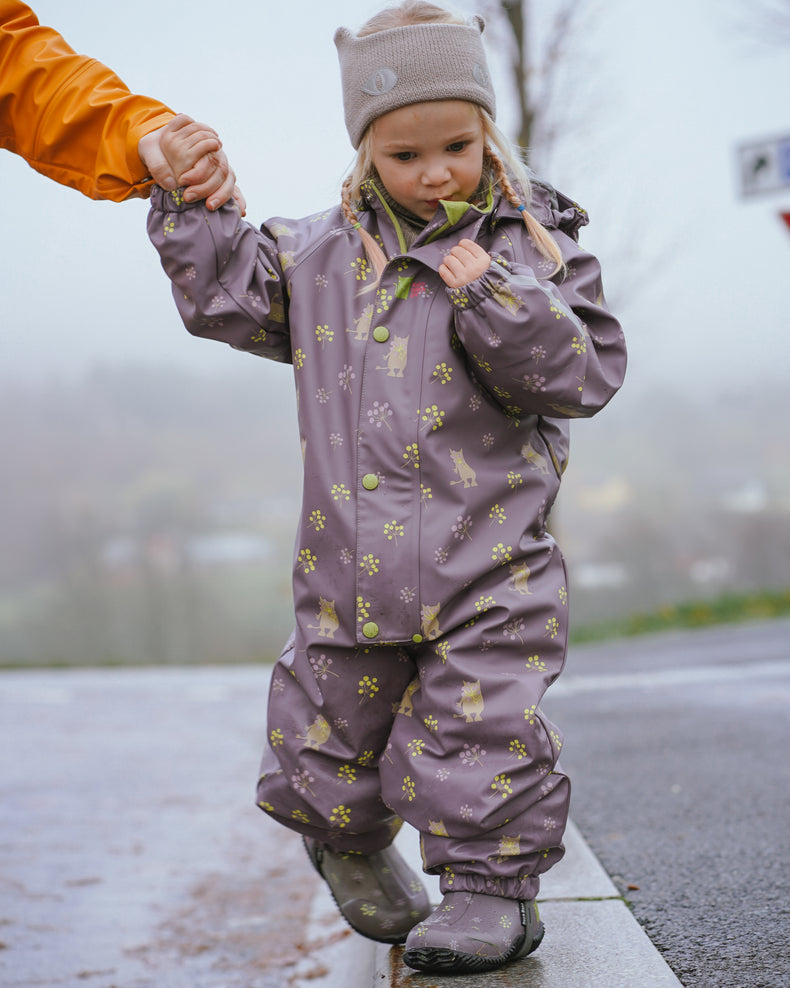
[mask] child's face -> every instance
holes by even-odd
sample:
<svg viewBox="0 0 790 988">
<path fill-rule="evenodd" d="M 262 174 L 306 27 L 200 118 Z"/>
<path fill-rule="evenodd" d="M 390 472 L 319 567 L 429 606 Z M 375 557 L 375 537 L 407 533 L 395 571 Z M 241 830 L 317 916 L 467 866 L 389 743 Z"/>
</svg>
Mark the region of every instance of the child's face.
<svg viewBox="0 0 790 988">
<path fill-rule="evenodd" d="M 459 99 L 417 103 L 396 109 L 374 120 L 371 131 L 372 161 L 387 191 L 399 204 L 426 221 L 432 218 L 440 200 L 468 201 L 479 185 L 483 167 L 484 133 L 478 110 L 474 104 Z"/>
</svg>

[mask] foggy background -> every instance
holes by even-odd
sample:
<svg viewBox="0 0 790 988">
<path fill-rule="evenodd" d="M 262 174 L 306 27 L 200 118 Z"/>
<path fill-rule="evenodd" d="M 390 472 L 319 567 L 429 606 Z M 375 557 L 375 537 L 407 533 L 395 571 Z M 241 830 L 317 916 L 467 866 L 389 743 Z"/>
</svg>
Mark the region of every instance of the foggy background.
<svg viewBox="0 0 790 988">
<path fill-rule="evenodd" d="M 568 561 L 573 622 L 579 625 L 728 593 L 790 589 L 788 411 L 790 231 L 777 215 L 790 207 L 790 191 L 742 198 L 737 146 L 789 133 L 790 39 L 771 27 L 765 13 L 788 6 L 780 0 L 669 0 L 661 5 L 577 0 L 584 13 L 565 48 L 547 114 L 558 130 L 533 156 L 540 175 L 582 204 L 592 218 L 580 241 L 601 259 L 609 304 L 624 324 L 631 359 L 624 389 L 597 418 L 573 424 L 571 459 L 552 522 Z M 2 254 L 0 305 L 0 491 L 0 663 L 242 661 L 274 657 L 291 626 L 290 569 L 301 473 L 291 370 L 186 334 L 145 231 L 146 202 L 95 203 L 38 175 L 18 157 L 0 153 Z M 333 34 L 339 24 L 356 29 L 381 4 L 232 0 L 224 5 L 166 0 L 122 27 L 99 0 L 74 5 L 42 0 L 33 5 L 41 21 L 56 27 L 73 47 L 110 65 L 129 85 L 217 128 L 247 198 L 249 220 L 258 225 L 272 215 L 304 215 L 333 203 L 353 155 L 344 126 Z M 503 130 L 516 126 L 505 35 L 492 16 L 486 34 Z M 544 0 L 531 28 L 532 44 L 546 44 L 559 3 Z M 455 3 L 470 13 L 487 5 Z"/>
</svg>

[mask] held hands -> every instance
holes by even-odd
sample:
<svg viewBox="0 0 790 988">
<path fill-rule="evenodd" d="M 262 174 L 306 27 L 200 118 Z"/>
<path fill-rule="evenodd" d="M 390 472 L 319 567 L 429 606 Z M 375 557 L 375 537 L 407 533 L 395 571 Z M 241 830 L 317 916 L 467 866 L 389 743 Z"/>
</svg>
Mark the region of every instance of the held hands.
<svg viewBox="0 0 790 988">
<path fill-rule="evenodd" d="M 491 259 L 489 254 L 475 242 L 469 239 L 462 239 L 446 256 L 444 261 L 439 267 L 438 272 L 449 288 L 460 288 L 480 277 L 490 267 Z"/>
<path fill-rule="evenodd" d="M 162 187 L 171 191 L 183 186 L 185 201 L 197 201 L 205 198 L 209 209 L 214 210 L 234 196 L 243 216 L 246 212 L 246 201 L 235 183 L 235 175 L 222 148 L 221 141 L 213 129 L 197 122 L 185 114 L 179 114 L 163 127 L 146 135 L 139 141 L 138 152 L 153 179 Z"/>
</svg>

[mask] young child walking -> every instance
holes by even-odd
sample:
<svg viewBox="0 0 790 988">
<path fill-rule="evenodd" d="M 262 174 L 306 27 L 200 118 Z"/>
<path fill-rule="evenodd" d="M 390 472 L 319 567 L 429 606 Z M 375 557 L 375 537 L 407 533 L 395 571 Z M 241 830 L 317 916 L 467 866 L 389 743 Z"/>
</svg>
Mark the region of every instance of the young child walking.
<svg viewBox="0 0 790 988">
<path fill-rule="evenodd" d="M 598 262 L 575 239 L 587 216 L 574 203 L 531 178 L 494 124 L 495 100 L 482 43 L 483 20 L 459 18 L 427 2 L 408 0 L 375 16 L 357 33 L 337 30 L 346 126 L 358 157 L 337 206 L 301 220 L 274 218 L 257 230 L 228 205 L 214 213 L 159 189 L 153 194 L 148 230 L 171 280 L 178 309 L 189 332 L 294 366 L 305 482 L 293 577 L 296 630 L 273 671 L 257 802 L 274 819 L 303 835 L 309 855 L 353 929 L 374 940 L 405 944 L 404 962 L 419 970 L 449 973 L 494 969 L 537 948 L 544 932 L 535 903 L 540 875 L 561 858 L 570 784 L 557 765 L 562 735 L 540 710 L 541 699 L 564 665 L 568 625 L 568 596 L 562 555 L 545 526 L 566 461 L 568 419 L 597 413 L 621 386 L 626 360 L 621 327 L 605 308 Z M 425 872 L 439 875 L 443 901 L 432 913 L 425 890 L 391 844 L 404 819 L 419 831 Z"/>
</svg>

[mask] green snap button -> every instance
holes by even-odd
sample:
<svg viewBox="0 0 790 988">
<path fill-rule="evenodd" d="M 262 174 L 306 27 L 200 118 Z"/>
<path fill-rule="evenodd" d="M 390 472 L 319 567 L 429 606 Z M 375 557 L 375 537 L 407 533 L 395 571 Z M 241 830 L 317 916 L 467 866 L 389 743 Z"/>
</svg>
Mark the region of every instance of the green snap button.
<svg viewBox="0 0 790 988">
<path fill-rule="evenodd" d="M 363 635 L 370 640 L 378 636 L 379 630 L 378 625 L 374 622 L 367 622 L 362 629 Z"/>
<path fill-rule="evenodd" d="M 378 478 L 375 474 L 369 473 L 362 478 L 362 484 L 365 489 L 369 491 L 375 490 L 379 484 Z"/>
<path fill-rule="evenodd" d="M 374 329 L 373 334 L 374 340 L 380 343 L 384 343 L 388 340 L 390 335 L 389 330 L 383 326 L 379 326 Z"/>
<path fill-rule="evenodd" d="M 416 634 L 411 637 L 413 638 L 412 639 L 413 643 L 417 644 L 422 643 L 424 637 L 420 634 Z"/>
</svg>

